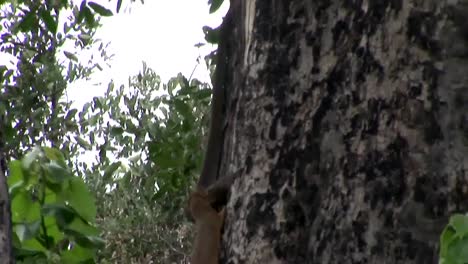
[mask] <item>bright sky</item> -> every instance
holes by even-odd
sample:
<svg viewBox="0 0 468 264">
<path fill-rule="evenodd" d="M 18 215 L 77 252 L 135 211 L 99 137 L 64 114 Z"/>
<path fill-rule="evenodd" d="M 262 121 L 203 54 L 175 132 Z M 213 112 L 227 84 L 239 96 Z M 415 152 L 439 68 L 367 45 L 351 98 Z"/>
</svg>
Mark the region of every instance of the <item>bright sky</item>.
<svg viewBox="0 0 468 264">
<path fill-rule="evenodd" d="M 94 73 L 90 81 L 79 81 L 69 87 L 68 96 L 79 105 L 91 100 L 95 96 L 103 95 L 110 80 L 114 80 L 117 87 L 123 84 L 127 84 L 128 77 L 137 74 L 142 68 L 142 61 L 146 62 L 148 66 L 161 76 L 163 83 L 181 71 L 187 78 L 192 72 L 196 64 L 196 60 L 199 55 L 203 57 L 215 48 L 209 44 L 201 48 L 194 47 L 196 43 L 205 42 L 202 27 L 206 25 L 213 27 L 219 26 L 228 7 L 228 0 L 215 14 L 209 14 L 209 8 L 206 0 L 147 0 L 143 6 L 138 0 L 112 17 L 106 17 L 102 19 L 103 26 L 98 31 L 97 37 L 106 42 L 111 42 L 107 54 L 114 54 L 111 68 L 105 67 L 103 71 Z M 197 67 L 193 77 L 209 82 L 209 75 L 204 62 Z M 115 1 L 111 1 L 107 6 L 110 10 L 115 10 Z"/>
</svg>

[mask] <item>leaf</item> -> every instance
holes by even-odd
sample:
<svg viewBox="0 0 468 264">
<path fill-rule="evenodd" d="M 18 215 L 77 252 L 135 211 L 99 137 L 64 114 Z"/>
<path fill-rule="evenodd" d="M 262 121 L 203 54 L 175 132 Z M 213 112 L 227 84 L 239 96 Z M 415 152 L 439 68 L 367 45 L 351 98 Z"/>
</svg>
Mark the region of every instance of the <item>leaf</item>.
<svg viewBox="0 0 468 264">
<path fill-rule="evenodd" d="M 57 202 L 58 201 L 56 192 L 50 188 L 45 188 L 45 191 L 44 204 L 52 204 Z M 49 187 L 49 184 L 46 186 Z"/>
<path fill-rule="evenodd" d="M 78 57 L 72 53 L 70 52 L 64 51 L 64 55 L 69 59 L 73 61 L 78 62 Z"/>
<path fill-rule="evenodd" d="M 194 93 L 194 97 L 199 100 L 202 100 L 208 98 L 212 95 L 212 90 L 210 89 L 203 89 L 199 90 Z"/>
<path fill-rule="evenodd" d="M 86 6 L 83 8 L 83 12 L 84 18 L 88 27 L 93 28 L 95 25 L 95 19 L 93 14 L 90 9 Z"/>
<path fill-rule="evenodd" d="M 89 2 L 88 5 L 97 13 L 103 16 L 111 16 L 113 15 L 112 11 L 94 2 Z"/>
<path fill-rule="evenodd" d="M 93 101 L 94 105 L 95 108 L 102 109 L 103 107 L 103 103 L 105 103 L 105 102 L 102 97 L 93 97 Z"/>
<path fill-rule="evenodd" d="M 21 248 L 21 242 L 17 234 L 16 233 L 15 229 L 13 229 L 12 236 L 12 240 L 14 248 L 17 249 Z M 16 255 L 19 252 L 15 252 Z M 15 228 L 14 226 L 13 228 Z"/>
<path fill-rule="evenodd" d="M 44 165 L 47 173 L 46 175 L 47 179 L 54 183 L 61 183 L 65 180 L 71 179 L 72 177 L 71 172 L 66 168 L 65 168 L 55 161 L 52 161 L 47 164 Z"/>
<path fill-rule="evenodd" d="M 62 229 L 65 228 L 70 223 L 78 216 L 76 212 L 72 209 L 63 204 L 59 203 L 54 203 L 56 204 L 46 204 L 42 206 L 42 210 L 41 211 L 43 215 L 55 217 L 56 221 L 58 227 Z"/>
<path fill-rule="evenodd" d="M 110 134 L 115 137 L 115 136 L 119 136 L 123 134 L 124 130 L 122 127 L 118 126 L 112 126 L 110 130 Z"/>
<path fill-rule="evenodd" d="M 40 227 L 41 229 L 41 220 L 38 220 L 25 224 L 26 230 L 27 230 L 26 235 L 24 238 L 25 239 L 29 239 L 35 237 L 39 232 Z"/>
<path fill-rule="evenodd" d="M 9 192 L 11 193 L 13 191 L 11 190 L 15 185 L 22 184 L 24 179 L 24 175 L 23 174 L 21 161 L 17 160 L 14 160 L 9 163 L 9 175 L 7 178 L 7 183 L 10 189 Z"/>
<path fill-rule="evenodd" d="M 91 263 L 95 263 L 93 262 L 94 254 L 95 250 L 82 247 L 80 245 L 76 245 L 70 250 L 64 251 L 61 255 L 61 259 L 60 263 L 66 264 Z"/>
<path fill-rule="evenodd" d="M 97 211 L 94 197 L 88 189 L 86 185 L 82 179 L 78 177 L 74 177 L 71 181 L 66 192 L 66 198 L 70 206 L 84 219 L 89 222 L 94 222 L 96 215 Z"/>
<path fill-rule="evenodd" d="M 89 143 L 80 137 L 78 136 L 77 136 L 74 138 L 78 141 L 77 142 L 80 146 L 86 150 L 90 150 L 92 147 Z"/>
<path fill-rule="evenodd" d="M 76 109 L 70 109 L 67 114 L 65 118 L 66 120 L 70 120 L 75 117 L 78 110 Z"/>
<path fill-rule="evenodd" d="M 55 35 L 57 32 L 58 22 L 56 21 L 55 20 L 49 12 L 44 10 L 44 11 L 41 12 L 41 17 L 45 24 L 47 28 L 51 33 Z"/>
<path fill-rule="evenodd" d="M 47 250 L 37 239 L 33 238 L 32 239 L 28 239 L 24 241 L 22 241 L 22 249 L 35 252 L 41 252 L 46 253 L 47 251 Z M 38 262 L 41 263 L 47 263 L 45 262 Z M 37 262 L 31 262 L 34 263 L 39 263 Z"/>
<path fill-rule="evenodd" d="M 104 241 L 98 237 L 96 236 L 87 236 L 73 230 L 69 229 L 65 229 L 64 232 L 65 230 L 66 235 L 71 236 L 76 242 L 76 243 L 84 248 L 94 249 L 97 248 L 104 246 Z"/>
<path fill-rule="evenodd" d="M 28 191 L 23 190 L 18 193 L 12 200 L 11 207 L 12 205 L 12 219 L 13 223 L 28 222 L 37 221 L 40 217 L 40 206 L 38 201 L 33 201 L 32 195 Z"/>
<path fill-rule="evenodd" d="M 177 98 L 174 102 L 175 108 L 178 113 L 180 113 L 183 117 L 187 117 L 191 114 L 191 110 L 188 104 L 181 100 L 177 100 Z"/>
<path fill-rule="evenodd" d="M 41 149 L 39 147 L 35 147 L 32 151 L 29 152 L 23 157 L 22 162 L 23 169 L 28 170 L 32 169 L 31 168 L 32 163 L 37 160 L 42 153 Z"/>
<path fill-rule="evenodd" d="M 208 26 L 204 26 L 202 29 L 205 35 L 205 40 L 209 43 L 215 44 L 219 43 L 220 35 L 220 30 L 221 26 L 218 26 L 220 27 L 214 29 Z"/>
<path fill-rule="evenodd" d="M 155 163 L 161 168 L 164 169 L 174 168 L 178 166 L 180 166 L 179 165 L 181 161 L 173 157 L 170 153 L 165 152 L 157 154 Z"/>
<path fill-rule="evenodd" d="M 14 73 L 14 71 L 10 69 L 11 70 L 7 70 L 4 75 L 3 78 L 4 80 L 8 80 Z"/>
<path fill-rule="evenodd" d="M 74 218 L 72 222 L 68 224 L 66 228 L 67 230 L 71 230 L 81 234 L 84 236 L 95 236 L 99 235 L 100 232 L 96 227 L 92 226 L 85 222 L 80 218 Z"/>
<path fill-rule="evenodd" d="M 121 166 L 121 162 L 114 162 L 105 169 L 103 177 L 104 182 L 109 182 L 111 180 L 112 176 L 117 169 Z"/>
<path fill-rule="evenodd" d="M 83 20 L 85 16 L 85 9 L 90 9 L 86 6 L 86 2 L 87 1 L 83 0 L 80 5 L 80 10 L 77 17 L 76 16 L 77 24 L 81 24 L 81 23 Z"/>
<path fill-rule="evenodd" d="M 445 257 L 447 254 L 449 245 L 455 238 L 455 231 L 450 226 L 446 226 L 443 231 L 440 237 L 440 250 L 439 254 L 441 257 Z"/>
<path fill-rule="evenodd" d="M 452 263 L 461 264 L 468 263 L 468 237 L 463 238 L 465 239 L 457 239 L 450 244 L 448 250 L 446 257 L 446 263 Z"/>
<path fill-rule="evenodd" d="M 41 222 L 40 220 L 29 223 L 15 224 L 13 230 L 13 232 L 19 241 L 22 246 L 21 246 L 23 249 L 44 251 L 45 249 L 35 238 L 38 234 L 41 226 Z"/>
<path fill-rule="evenodd" d="M 133 163 L 137 162 L 137 161 L 141 160 L 141 154 L 139 153 L 137 154 L 136 154 L 128 158 L 129 161 Z"/>
<path fill-rule="evenodd" d="M 210 14 L 216 12 L 221 6 L 224 0 L 211 0 L 209 1 L 210 7 L 210 9 L 209 10 Z"/>
<path fill-rule="evenodd" d="M 18 27 L 19 28 L 21 32 L 27 32 L 31 31 L 35 24 L 37 24 L 36 21 L 36 16 L 35 12 L 31 11 L 25 15 L 19 24 Z"/>
<path fill-rule="evenodd" d="M 468 236 L 468 216 L 467 216 L 460 214 L 455 214 L 450 217 L 449 225 L 451 226 L 455 229 L 456 233 L 456 236 L 461 238 L 462 237 Z"/>
<path fill-rule="evenodd" d="M 56 244 L 60 241 L 65 238 L 64 234 L 59 228 L 56 218 L 53 216 L 45 216 L 44 219 L 44 224 L 47 228 L 47 235 L 53 240 L 54 244 Z"/>
<path fill-rule="evenodd" d="M 58 149 L 48 147 L 44 147 L 42 148 L 45 154 L 45 155 L 49 160 L 57 162 L 57 164 L 58 164 L 64 168 L 68 168 L 63 155 Z"/>
<path fill-rule="evenodd" d="M 122 1 L 123 0 L 118 0 L 117 2 L 116 11 L 118 14 L 121 8 L 122 2 Z"/>
</svg>

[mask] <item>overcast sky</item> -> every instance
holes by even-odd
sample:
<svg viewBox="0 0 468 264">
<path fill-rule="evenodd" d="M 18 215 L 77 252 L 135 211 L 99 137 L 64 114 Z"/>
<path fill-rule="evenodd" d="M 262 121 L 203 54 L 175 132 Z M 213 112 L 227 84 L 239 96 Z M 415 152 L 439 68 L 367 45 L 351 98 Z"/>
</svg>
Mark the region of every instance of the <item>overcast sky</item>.
<svg viewBox="0 0 468 264">
<path fill-rule="evenodd" d="M 141 70 L 143 61 L 166 81 L 180 72 L 189 77 L 196 64 L 196 60 L 199 55 L 204 56 L 214 48 L 211 44 L 199 49 L 193 46 L 197 43 L 205 41 L 202 28 L 205 24 L 214 27 L 218 26 L 227 10 L 228 4 L 224 4 L 222 8 L 213 14 L 209 14 L 209 8 L 206 0 L 147 0 L 144 5 L 137 1 L 112 17 L 106 17 L 102 19 L 103 26 L 98 31 L 97 37 L 111 43 L 108 50 L 108 54 L 114 54 L 111 68 L 106 67 L 103 71 L 93 74 L 91 81 L 80 81 L 73 84 L 68 91 L 69 98 L 80 105 L 105 92 L 108 82 L 112 79 L 119 86 L 127 83 L 128 77 L 136 74 Z M 196 70 L 194 77 L 205 81 L 209 80 L 208 72 L 203 62 Z M 115 11 L 115 1 L 112 1 L 106 6 Z"/>
</svg>

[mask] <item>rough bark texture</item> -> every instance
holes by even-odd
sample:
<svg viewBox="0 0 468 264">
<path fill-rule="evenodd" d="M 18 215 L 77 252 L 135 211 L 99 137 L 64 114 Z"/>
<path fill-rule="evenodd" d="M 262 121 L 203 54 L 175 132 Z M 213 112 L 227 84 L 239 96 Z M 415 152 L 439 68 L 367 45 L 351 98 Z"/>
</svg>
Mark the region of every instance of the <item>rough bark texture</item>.
<svg viewBox="0 0 468 264">
<path fill-rule="evenodd" d="M 0 167 L 0 263 L 4 264 L 14 263 L 12 251 L 11 236 L 11 229 L 12 227 L 11 222 L 10 199 L 9 201 L 8 189 L 5 176 L 3 171 Z"/>
<path fill-rule="evenodd" d="M 437 263 L 438 235 L 450 214 L 468 211 L 468 33 L 468 1 L 445 0 L 389 0 L 323 1 L 244 0 L 232 1 L 229 16 L 233 24 L 229 45 L 227 116 L 228 121 L 221 173 L 228 174 L 242 167 L 242 174 L 235 180 L 228 206 L 223 241 L 223 263 Z"/>
</svg>

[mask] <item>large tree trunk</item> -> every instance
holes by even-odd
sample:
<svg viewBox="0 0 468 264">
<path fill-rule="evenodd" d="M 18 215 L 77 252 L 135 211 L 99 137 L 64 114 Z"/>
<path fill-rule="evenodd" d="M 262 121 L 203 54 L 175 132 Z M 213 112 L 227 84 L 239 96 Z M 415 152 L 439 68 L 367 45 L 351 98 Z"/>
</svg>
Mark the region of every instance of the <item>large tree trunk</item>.
<svg viewBox="0 0 468 264">
<path fill-rule="evenodd" d="M 228 74 L 226 78 L 227 100 L 226 129 L 221 174 L 230 174 L 240 168 L 242 172 L 235 180 L 228 205 L 223 240 L 223 262 L 231 263 L 436 263 L 438 256 L 438 236 L 451 213 L 468 211 L 468 24 L 468 8 L 461 1 L 437 0 L 393 0 L 331 1 L 233 0 L 225 22 L 231 32 L 227 41 Z"/>
</svg>

